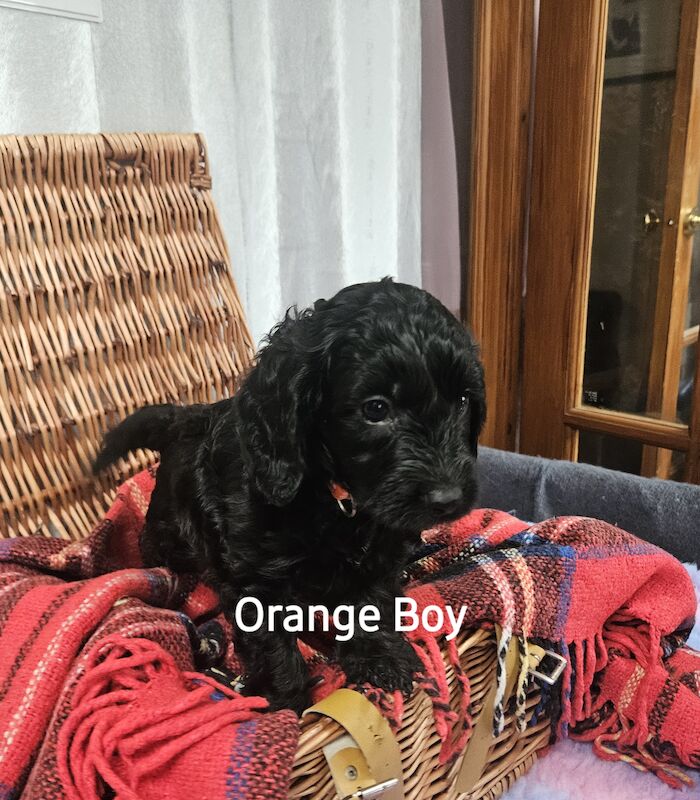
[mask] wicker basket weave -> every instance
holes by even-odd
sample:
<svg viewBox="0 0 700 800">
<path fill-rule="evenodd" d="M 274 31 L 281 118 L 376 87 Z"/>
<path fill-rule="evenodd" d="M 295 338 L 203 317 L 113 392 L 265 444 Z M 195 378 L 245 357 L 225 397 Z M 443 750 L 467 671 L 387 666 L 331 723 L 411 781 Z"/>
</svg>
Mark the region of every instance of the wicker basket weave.
<svg viewBox="0 0 700 800">
<path fill-rule="evenodd" d="M 423 691 L 416 691 L 407 703 L 401 726 L 396 735 L 400 749 L 406 800 L 425 800 L 462 797 L 471 800 L 497 798 L 511 786 L 514 781 L 528 770 L 537 758 L 537 752 L 548 745 L 551 724 L 545 717 L 521 733 L 516 728 L 513 713 L 507 714 L 503 733 L 495 739 L 489 749 L 480 779 L 468 794 L 459 794 L 454 787 L 461 765 L 461 759 L 447 766 L 439 764 L 440 740 L 434 726 L 431 700 Z M 301 723 L 301 737 L 294 766 L 289 797 L 308 800 L 330 800 L 338 798 L 322 749 L 324 745 L 341 735 L 344 731 L 339 724 L 331 720 L 304 717 Z M 496 646 L 493 632 L 480 629 L 458 636 L 457 645 L 461 664 L 470 679 L 472 712 L 477 717 L 496 677 Z M 527 717 L 529 721 L 540 698 L 539 689 L 532 683 L 528 692 Z M 445 658 L 449 686 L 454 699 L 458 689 L 454 671 Z"/>
<path fill-rule="evenodd" d="M 116 135 L 0 137 L 0 366 L 0 537 L 40 534 L 76 539 L 86 536 L 111 501 L 116 483 L 151 462 L 152 454 L 140 452 L 98 481 L 88 471 L 103 430 L 142 404 L 160 402 L 206 402 L 229 395 L 254 354 L 213 203 L 204 143 L 199 135 Z M 452 798 L 459 762 L 447 767 L 438 764 L 439 743 L 428 696 L 417 690 L 407 704 L 398 738 L 406 798 Z M 532 763 L 550 735 L 546 719 L 518 734 L 509 713 L 503 734 L 492 743 L 481 778 L 467 797 L 496 798 Z M 335 721 L 311 716 L 303 718 L 290 792 L 292 798 L 329 798 L 338 797 L 321 748 L 344 731 Z M 494 634 L 476 630 L 458 640 L 461 661 L 471 681 L 472 712 L 477 713 L 496 675 Z M 531 686 L 528 708 L 536 704 L 540 694 Z M 457 692 L 454 672 L 446 665 L 451 688 Z"/>
<path fill-rule="evenodd" d="M 0 358 L 5 378 L 0 384 L 0 536 L 16 536 L 41 532 L 74 539 L 83 537 L 103 514 L 114 480 L 95 481 L 90 474 L 90 464 L 103 431 L 142 404 L 173 401 L 204 402 L 232 393 L 235 378 L 252 359 L 252 343 L 230 271 L 226 249 L 209 189 L 211 185 L 203 142 L 196 135 L 133 135 L 0 137 L 0 215 L 4 240 L 0 242 Z M 128 475 L 144 467 L 150 458 L 144 452 L 131 457 Z"/>
</svg>

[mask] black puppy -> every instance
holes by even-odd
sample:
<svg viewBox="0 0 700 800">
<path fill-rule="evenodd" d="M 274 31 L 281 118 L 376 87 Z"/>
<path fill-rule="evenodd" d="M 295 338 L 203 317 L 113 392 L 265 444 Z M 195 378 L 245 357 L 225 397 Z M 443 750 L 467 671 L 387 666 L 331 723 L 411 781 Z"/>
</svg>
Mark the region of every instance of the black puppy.
<svg viewBox="0 0 700 800">
<path fill-rule="evenodd" d="M 394 598 L 402 593 L 398 578 L 423 530 L 466 514 L 474 501 L 477 440 L 485 415 L 483 372 L 471 336 L 435 298 L 418 288 L 385 280 L 346 287 L 330 300 L 318 300 L 312 309 L 291 313 L 273 330 L 236 396 L 210 405 L 146 407 L 134 413 L 108 434 L 94 466 L 96 472 L 139 446 L 159 451 L 161 460 L 147 517 L 143 548 L 147 563 L 198 574 L 218 591 L 224 611 L 230 615 L 240 597 L 253 596 L 268 604 L 376 605 L 382 617 L 379 633 L 360 632 L 337 646 L 337 656 L 349 681 L 411 692 L 413 673 L 421 667 L 411 647 L 394 628 Z M 266 695 L 273 708 L 289 707 L 301 712 L 308 702 L 308 675 L 293 633 L 262 630 L 236 634 L 236 645 L 247 670 L 246 693 Z"/>
</svg>

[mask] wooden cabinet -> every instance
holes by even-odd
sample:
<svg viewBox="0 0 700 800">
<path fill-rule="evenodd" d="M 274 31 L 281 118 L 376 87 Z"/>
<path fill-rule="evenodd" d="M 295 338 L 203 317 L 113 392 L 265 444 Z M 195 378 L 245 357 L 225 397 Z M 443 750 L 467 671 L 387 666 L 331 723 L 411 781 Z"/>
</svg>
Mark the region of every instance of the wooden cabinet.
<svg viewBox="0 0 700 800">
<path fill-rule="evenodd" d="M 555 458 L 583 460 L 640 474 L 700 481 L 700 393 L 694 391 L 700 319 L 700 247 L 696 245 L 700 176 L 700 77 L 698 0 L 609 0 L 541 0 L 537 20 L 532 2 L 485 2 L 476 4 L 471 261 L 467 318 L 482 342 L 491 417 L 484 437 L 487 444 Z"/>
</svg>

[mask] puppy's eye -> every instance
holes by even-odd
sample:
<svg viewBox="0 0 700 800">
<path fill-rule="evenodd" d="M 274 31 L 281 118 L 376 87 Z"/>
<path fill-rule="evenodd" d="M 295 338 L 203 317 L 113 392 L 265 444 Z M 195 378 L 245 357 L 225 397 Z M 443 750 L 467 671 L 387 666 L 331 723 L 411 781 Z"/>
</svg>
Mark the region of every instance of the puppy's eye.
<svg viewBox="0 0 700 800">
<path fill-rule="evenodd" d="M 365 402 L 362 407 L 362 411 L 363 415 L 368 422 L 377 423 L 384 421 L 388 417 L 390 409 L 389 403 L 385 400 L 381 398 L 374 398 Z"/>
<path fill-rule="evenodd" d="M 467 392 L 465 392 L 460 396 L 459 401 L 460 408 L 464 408 L 468 407 L 470 400 L 469 396 Z"/>
</svg>

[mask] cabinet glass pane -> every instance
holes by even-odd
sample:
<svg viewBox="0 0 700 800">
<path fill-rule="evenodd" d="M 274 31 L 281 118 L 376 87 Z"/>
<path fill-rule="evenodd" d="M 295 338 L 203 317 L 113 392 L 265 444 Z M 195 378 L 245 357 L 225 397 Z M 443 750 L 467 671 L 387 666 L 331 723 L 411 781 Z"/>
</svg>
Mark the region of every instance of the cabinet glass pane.
<svg viewBox="0 0 700 800">
<path fill-rule="evenodd" d="M 649 373 L 666 190 L 680 12 L 679 0 L 610 0 L 609 11 L 589 295 L 582 403 L 639 414 L 646 414 Z"/>
</svg>

